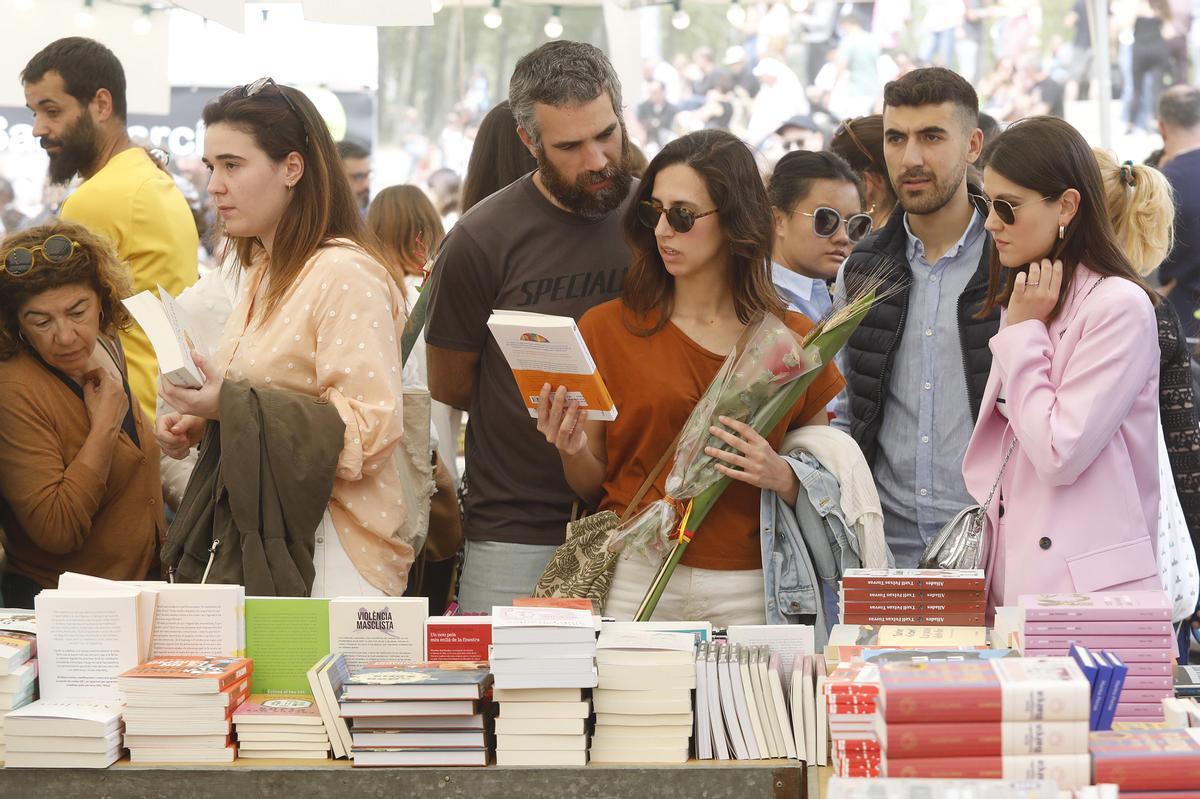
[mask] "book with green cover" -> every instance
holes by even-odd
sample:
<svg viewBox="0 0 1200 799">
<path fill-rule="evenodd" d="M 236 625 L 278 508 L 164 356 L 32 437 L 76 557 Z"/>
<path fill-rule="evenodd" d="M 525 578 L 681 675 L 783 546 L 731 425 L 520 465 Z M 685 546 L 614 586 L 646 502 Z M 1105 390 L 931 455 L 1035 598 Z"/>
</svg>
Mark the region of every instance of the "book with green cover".
<svg viewBox="0 0 1200 799">
<path fill-rule="evenodd" d="M 305 694 L 311 691 L 306 674 L 313 665 L 330 653 L 328 599 L 303 598 L 247 597 L 245 601 L 246 655 L 254 661 L 251 687 L 254 694 Z"/>
</svg>

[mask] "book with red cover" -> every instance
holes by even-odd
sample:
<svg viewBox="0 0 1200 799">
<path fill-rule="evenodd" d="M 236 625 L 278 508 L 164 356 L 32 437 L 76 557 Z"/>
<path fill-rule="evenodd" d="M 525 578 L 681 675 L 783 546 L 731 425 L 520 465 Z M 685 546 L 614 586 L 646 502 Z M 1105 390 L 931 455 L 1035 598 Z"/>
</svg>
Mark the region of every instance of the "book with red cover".
<svg viewBox="0 0 1200 799">
<path fill-rule="evenodd" d="M 117 679 L 118 689 L 144 693 L 160 692 L 167 693 L 220 693 L 230 686 L 246 678 L 252 673 L 253 661 L 246 658 L 214 657 L 153 658 L 121 674 Z"/>
<path fill-rule="evenodd" d="M 1192 790 L 1200 786 L 1200 728 L 1170 730 L 1107 731 L 1091 733 L 1089 745 L 1094 765 L 1095 783 L 1115 783 L 1120 785 L 1123 797 L 1127 792 L 1151 791 Z"/>
<path fill-rule="evenodd" d="M 427 660 L 439 662 L 448 661 L 487 661 L 489 656 L 488 649 L 492 642 L 492 625 L 490 616 L 444 616 L 440 617 L 429 617 L 426 621 Z"/>
<path fill-rule="evenodd" d="M 853 661 L 838 664 L 828 676 L 824 686 L 825 695 L 832 698 L 855 697 L 869 698 L 873 702 L 880 692 L 879 672 L 877 665 L 860 661 Z"/>
<path fill-rule="evenodd" d="M 932 752 L 944 757 L 1078 754 L 1087 751 L 1088 727 L 1087 721 L 1036 722 L 976 722 L 879 724 L 879 735 L 890 758 L 925 758 Z"/>
<path fill-rule="evenodd" d="M 1123 621 L 1119 622 L 1103 621 L 1051 620 L 1025 620 L 1023 633 L 1027 637 L 1048 635 L 1057 636 L 1071 635 L 1102 636 L 1118 641 L 1126 636 L 1153 636 L 1168 637 L 1174 635 L 1171 623 L 1158 621 Z"/>
<path fill-rule="evenodd" d="M 984 570 L 926 569 L 872 569 L 852 568 L 845 571 L 842 581 L 843 589 L 882 588 L 887 589 L 920 588 L 967 591 L 981 591 L 985 588 Z"/>
<path fill-rule="evenodd" d="M 881 695 L 883 717 L 890 723 L 966 721 L 1088 721 L 1090 710 L 1090 685 L 1076 663 L 1070 658 L 1030 658 L 1026 657 L 954 662 L 941 661 L 884 663 L 879 666 L 883 691 Z"/>
<path fill-rule="evenodd" d="M 1142 591 L 1121 593 L 1036 594 L 1019 596 L 1018 603 L 1024 610 L 1026 622 L 1052 620 L 1095 621 L 1149 621 L 1170 622 L 1172 606 L 1164 591 Z"/>
<path fill-rule="evenodd" d="M 895 758 L 889 755 L 884 762 L 884 774 L 890 778 L 1025 779 L 1039 779 L 1054 780 L 1059 790 L 1071 790 L 1091 784 L 1091 759 L 1087 753 L 1054 755 L 953 757 Z"/>
<path fill-rule="evenodd" d="M 847 624 L 872 625 L 954 626 L 981 627 L 986 623 L 983 611 L 978 613 L 949 614 L 929 613 L 910 614 L 844 613 L 843 622 Z"/>
<path fill-rule="evenodd" d="M 844 603 L 864 602 L 869 603 L 937 603 L 953 605 L 958 604 L 975 604 L 987 601 L 982 590 L 963 590 L 917 587 L 903 588 L 875 587 L 861 588 L 844 586 L 840 594 Z"/>
<path fill-rule="evenodd" d="M 949 603 L 940 601 L 877 601 L 845 600 L 842 604 L 843 614 L 890 615 L 894 614 L 923 616 L 928 615 L 982 615 L 986 609 L 984 600 Z"/>
</svg>

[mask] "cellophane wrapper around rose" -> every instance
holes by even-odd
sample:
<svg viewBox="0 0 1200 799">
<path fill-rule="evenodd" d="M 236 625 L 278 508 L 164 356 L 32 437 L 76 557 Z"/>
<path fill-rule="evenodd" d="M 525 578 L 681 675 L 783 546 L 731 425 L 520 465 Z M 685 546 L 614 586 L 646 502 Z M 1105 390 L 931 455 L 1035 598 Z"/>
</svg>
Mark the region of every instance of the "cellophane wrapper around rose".
<svg viewBox="0 0 1200 799">
<path fill-rule="evenodd" d="M 620 527 L 614 534 L 610 548 L 628 557 L 641 556 L 660 566 L 635 619 L 641 621 L 649 620 L 660 597 L 693 535 L 732 479 L 716 470 L 717 459 L 704 453 L 707 446 L 729 451 L 733 448 L 710 433 L 710 426 L 722 426 L 718 418 L 724 416 L 746 423 L 764 437 L 777 426 L 815 380 L 823 366 L 831 362 L 876 301 L 874 290 L 863 293 L 821 321 L 802 339 L 775 316 L 767 314 L 757 323 L 740 348 L 732 352 L 686 421 L 675 452 L 674 464 L 665 484 L 666 497 L 651 504 Z"/>
</svg>

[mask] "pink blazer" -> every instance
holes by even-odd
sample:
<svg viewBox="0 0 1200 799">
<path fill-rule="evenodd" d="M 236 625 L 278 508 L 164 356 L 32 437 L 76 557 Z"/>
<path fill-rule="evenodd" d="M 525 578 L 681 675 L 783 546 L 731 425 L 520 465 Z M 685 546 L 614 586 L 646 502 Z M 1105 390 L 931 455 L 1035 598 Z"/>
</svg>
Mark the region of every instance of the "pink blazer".
<svg viewBox="0 0 1200 799">
<path fill-rule="evenodd" d="M 1048 327 L 1036 319 L 1001 328 L 990 342 L 993 362 L 978 420 L 964 458 L 963 471 L 968 490 L 981 503 L 986 499 L 1014 433 L 1018 441 L 988 515 L 993 537 L 988 573 L 991 583 L 989 606 L 1016 604 L 1018 596 L 1029 593 L 1159 589 L 1156 548 L 1159 493 L 1157 460 L 1159 349 L 1154 309 L 1144 292 L 1130 281 L 1112 276 L 1093 288 L 1100 277 L 1090 269 L 1078 268 L 1061 315 Z M 995 404 L 1003 384 L 1010 420 L 998 411 Z"/>
</svg>

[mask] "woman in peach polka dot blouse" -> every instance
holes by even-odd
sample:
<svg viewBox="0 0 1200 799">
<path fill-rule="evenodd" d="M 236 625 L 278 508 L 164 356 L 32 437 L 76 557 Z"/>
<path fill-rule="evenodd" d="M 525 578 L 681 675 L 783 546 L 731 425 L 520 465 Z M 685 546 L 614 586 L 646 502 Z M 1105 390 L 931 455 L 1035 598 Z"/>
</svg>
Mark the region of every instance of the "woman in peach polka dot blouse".
<svg viewBox="0 0 1200 799">
<path fill-rule="evenodd" d="M 207 378 L 203 388 L 192 390 L 161 384 L 162 397 L 179 412 L 160 417 L 156 431 L 165 452 L 184 454 L 199 439 L 206 419 L 218 419 L 220 386 L 224 379 L 245 381 L 259 389 L 277 389 L 321 397 L 334 405 L 345 424 L 345 440 L 326 517 L 316 533 L 314 596 L 402 595 L 414 556 L 412 544 L 399 536 L 406 514 L 394 455 L 402 434 L 400 339 L 405 321 L 403 291 L 371 246 L 325 124 L 301 92 L 261 81 L 231 90 L 205 109 L 206 134 L 204 160 L 212 175 L 208 187 L 243 271 L 244 286 L 212 363 L 199 362 Z"/>
</svg>

